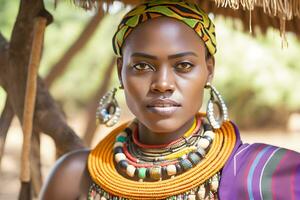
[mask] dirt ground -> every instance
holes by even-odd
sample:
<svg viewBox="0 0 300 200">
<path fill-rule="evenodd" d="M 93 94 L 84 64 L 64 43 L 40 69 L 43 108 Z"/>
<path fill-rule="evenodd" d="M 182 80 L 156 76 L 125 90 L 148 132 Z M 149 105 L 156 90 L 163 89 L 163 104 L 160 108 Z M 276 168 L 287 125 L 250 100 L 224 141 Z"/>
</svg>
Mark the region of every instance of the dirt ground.
<svg viewBox="0 0 300 200">
<path fill-rule="evenodd" d="M 20 159 L 22 140 L 22 134 L 19 125 L 18 121 L 15 119 L 12 126 L 9 131 L 7 138 L 7 142 L 5 146 L 5 150 L 3 159 L 0 167 L 0 200 L 17 200 L 20 186 L 19 179 Z M 241 130 L 241 134 L 243 142 L 251 143 L 258 142 L 270 144 L 291 149 L 300 152 L 300 131 L 287 132 L 282 130 L 270 130 L 257 130 L 247 131 Z M 55 157 L 54 144 L 50 137 L 42 134 L 41 141 L 42 169 L 44 179 L 47 176 L 55 161 Z M 82 118 L 75 118 L 70 120 L 70 124 L 75 131 L 79 134 L 83 132 L 84 126 L 83 128 Z M 94 140 L 93 146 L 102 138 L 104 137 L 109 130 L 102 127 L 101 126 L 98 130 Z"/>
</svg>

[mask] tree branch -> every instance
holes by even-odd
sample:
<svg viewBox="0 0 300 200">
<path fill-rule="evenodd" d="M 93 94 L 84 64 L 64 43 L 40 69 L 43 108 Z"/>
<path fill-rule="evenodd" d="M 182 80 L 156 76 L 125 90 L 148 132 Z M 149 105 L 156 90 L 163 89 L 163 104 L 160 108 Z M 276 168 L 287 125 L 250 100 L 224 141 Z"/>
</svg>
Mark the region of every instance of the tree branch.
<svg viewBox="0 0 300 200">
<path fill-rule="evenodd" d="M 87 126 L 85 130 L 84 139 L 85 143 L 89 146 L 91 145 L 96 129 L 95 121 L 96 121 L 95 113 L 97 108 L 99 99 L 103 96 L 108 89 L 110 80 L 111 80 L 112 75 L 115 63 L 115 59 L 113 58 L 111 62 L 107 67 L 105 73 L 104 71 L 105 76 L 101 83 L 100 83 L 99 87 L 96 92 L 96 93 L 92 99 L 91 100 L 88 109 L 88 114 L 89 114 L 87 122 Z"/>
<path fill-rule="evenodd" d="M 68 65 L 70 62 L 79 51 L 85 46 L 97 29 L 98 26 L 102 20 L 103 16 L 103 12 L 101 8 L 98 13 L 91 19 L 77 39 L 69 48 L 57 62 L 51 67 L 51 71 L 50 71 L 45 79 L 45 83 L 49 89 L 53 83 L 59 75 L 63 74 L 63 72 L 67 69 Z"/>
<path fill-rule="evenodd" d="M 14 115 L 12 107 L 10 105 L 8 97 L 6 100 L 5 106 L 0 118 L 0 168 L 1 166 L 1 162 L 4 150 L 5 143 L 7 134 L 8 131 Z"/>
</svg>

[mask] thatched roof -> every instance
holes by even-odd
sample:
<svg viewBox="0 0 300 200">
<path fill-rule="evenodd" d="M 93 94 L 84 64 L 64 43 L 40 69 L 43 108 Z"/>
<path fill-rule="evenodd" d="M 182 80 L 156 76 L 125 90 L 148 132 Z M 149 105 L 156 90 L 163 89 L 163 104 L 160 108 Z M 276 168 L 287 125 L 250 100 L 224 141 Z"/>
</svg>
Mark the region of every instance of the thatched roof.
<svg viewBox="0 0 300 200">
<path fill-rule="evenodd" d="M 241 20 L 244 26 L 247 30 L 250 25 L 253 27 L 259 27 L 263 34 L 268 28 L 272 27 L 277 29 L 282 32 L 287 31 L 296 33 L 297 36 L 300 37 L 300 15 L 294 16 L 288 20 L 287 18 L 284 18 L 274 14 L 266 12 L 267 10 L 262 7 L 256 7 L 252 10 L 243 9 L 241 6 L 239 9 L 233 9 L 229 7 L 217 7 L 215 3 L 211 1 L 204 1 L 199 5 L 205 10 L 216 14 Z M 299 7 L 300 5 L 300 0 L 299 1 Z"/>
<path fill-rule="evenodd" d="M 241 20 L 245 28 L 252 27 L 259 27 L 262 32 L 266 32 L 267 28 L 272 27 L 280 30 L 281 34 L 286 31 L 290 32 L 294 32 L 300 38 L 300 0 L 192 0 L 199 4 L 201 8 L 207 12 L 211 12 L 217 15 L 239 19 Z M 73 0 L 75 4 L 87 9 L 91 8 L 95 6 L 99 3 L 105 2 L 111 4 L 115 0 Z M 128 4 L 134 5 L 138 3 L 143 2 L 142 0 L 122 0 L 123 3 Z"/>
</svg>

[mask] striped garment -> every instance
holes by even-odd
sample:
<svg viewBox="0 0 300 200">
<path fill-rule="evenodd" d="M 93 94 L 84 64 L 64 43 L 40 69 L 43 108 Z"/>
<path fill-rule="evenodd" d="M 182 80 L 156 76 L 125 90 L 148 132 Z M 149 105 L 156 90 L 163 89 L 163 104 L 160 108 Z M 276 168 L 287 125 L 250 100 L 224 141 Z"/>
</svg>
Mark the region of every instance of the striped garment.
<svg viewBox="0 0 300 200">
<path fill-rule="evenodd" d="M 242 144 L 239 133 L 235 126 L 237 137 L 237 142 L 233 153 L 224 167 L 222 171 L 221 181 L 219 191 L 219 196 L 221 200 L 258 200 L 262 199 L 267 200 L 271 199 L 276 200 L 300 200 L 300 154 L 294 151 L 269 145 L 256 143 L 251 145 L 247 144 Z"/>
</svg>

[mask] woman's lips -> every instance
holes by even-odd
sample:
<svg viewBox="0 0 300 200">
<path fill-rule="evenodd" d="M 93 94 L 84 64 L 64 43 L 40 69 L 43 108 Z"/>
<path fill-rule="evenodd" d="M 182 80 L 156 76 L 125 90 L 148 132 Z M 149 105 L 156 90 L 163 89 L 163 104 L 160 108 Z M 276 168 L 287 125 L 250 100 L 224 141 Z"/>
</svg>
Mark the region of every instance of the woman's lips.
<svg viewBox="0 0 300 200">
<path fill-rule="evenodd" d="M 147 105 L 147 107 L 151 113 L 152 112 L 163 116 L 169 116 L 171 115 L 178 110 L 181 106 L 179 103 L 173 100 L 169 99 L 156 99 L 152 101 Z"/>
</svg>

